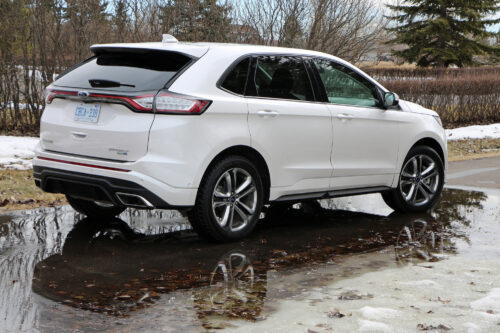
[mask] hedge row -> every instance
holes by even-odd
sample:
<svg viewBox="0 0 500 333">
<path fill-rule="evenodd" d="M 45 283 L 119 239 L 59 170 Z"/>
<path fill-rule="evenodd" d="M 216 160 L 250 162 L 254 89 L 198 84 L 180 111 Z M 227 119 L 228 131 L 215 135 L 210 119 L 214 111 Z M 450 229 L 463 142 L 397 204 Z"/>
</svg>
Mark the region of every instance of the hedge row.
<svg viewBox="0 0 500 333">
<path fill-rule="evenodd" d="M 448 128 L 477 124 L 487 124 L 500 122 L 500 67 L 481 67 L 479 68 L 453 69 L 422 69 L 394 68 L 386 69 L 382 68 L 368 69 L 368 73 L 373 76 L 388 89 L 399 94 L 402 99 L 417 103 L 434 110 L 440 114 L 444 125 Z"/>
<path fill-rule="evenodd" d="M 363 69 L 372 76 L 379 78 L 402 79 L 435 78 L 441 78 L 446 77 L 451 78 L 467 76 L 480 76 L 490 74 L 500 75 L 500 66 L 484 66 L 482 67 L 456 68 L 423 68 L 401 67 L 387 67 L 365 68 Z"/>
</svg>

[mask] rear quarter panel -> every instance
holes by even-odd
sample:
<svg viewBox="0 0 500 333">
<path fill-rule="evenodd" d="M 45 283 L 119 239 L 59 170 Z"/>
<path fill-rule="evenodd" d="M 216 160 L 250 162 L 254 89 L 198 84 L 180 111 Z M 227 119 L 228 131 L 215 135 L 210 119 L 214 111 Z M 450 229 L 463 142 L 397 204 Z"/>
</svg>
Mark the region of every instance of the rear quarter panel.
<svg viewBox="0 0 500 333">
<path fill-rule="evenodd" d="M 151 176 L 173 187 L 192 188 L 198 188 L 205 171 L 213 159 L 221 152 L 229 147 L 241 145 L 250 146 L 250 135 L 247 122 L 248 112 L 247 104 L 244 98 L 230 93 L 217 88 L 217 82 L 231 64 L 240 57 L 241 53 L 229 49 L 211 49 L 190 67 L 169 87 L 169 91 L 192 96 L 213 101 L 210 107 L 200 116 L 165 115 L 157 114 L 151 127 L 147 159 L 142 159 L 140 167 Z"/>
<path fill-rule="evenodd" d="M 230 96 L 226 97 L 219 96 L 215 99 L 212 95 L 213 102 L 206 112 L 199 116 L 165 115 L 156 115 L 150 133 L 148 152 L 147 158 L 141 159 L 137 169 L 173 187 L 190 188 L 197 188 L 206 169 L 212 160 L 221 152 L 227 148 L 238 145 L 250 146 L 250 137 L 247 122 L 247 106 L 243 98 Z"/>
</svg>

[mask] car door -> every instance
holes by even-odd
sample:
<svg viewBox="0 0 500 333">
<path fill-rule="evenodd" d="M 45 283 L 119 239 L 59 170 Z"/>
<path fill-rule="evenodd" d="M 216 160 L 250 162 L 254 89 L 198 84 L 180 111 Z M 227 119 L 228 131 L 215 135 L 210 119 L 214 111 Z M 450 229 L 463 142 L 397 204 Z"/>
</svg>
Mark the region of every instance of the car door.
<svg viewBox="0 0 500 333">
<path fill-rule="evenodd" d="M 333 167 L 332 188 L 337 189 L 382 186 L 391 186 L 396 170 L 399 145 L 399 138 L 401 134 L 401 123 L 406 120 L 400 110 L 387 110 L 379 106 L 379 97 L 378 88 L 364 76 L 354 69 L 330 60 L 322 59 L 314 59 L 313 61 L 325 90 L 328 101 L 328 107 L 332 114 L 333 130 L 332 163 Z"/>
<path fill-rule="evenodd" d="M 253 71 L 249 79 L 247 91 L 247 100 L 249 111 L 248 121 L 251 138 L 252 146 L 262 153 L 268 163 L 271 176 L 271 198 L 292 193 L 321 191 L 328 189 L 332 170 L 330 154 L 332 145 L 332 125 L 330 112 L 324 104 L 317 101 L 307 68 L 303 58 L 295 56 L 277 56 L 255 56 L 253 63 Z"/>
</svg>

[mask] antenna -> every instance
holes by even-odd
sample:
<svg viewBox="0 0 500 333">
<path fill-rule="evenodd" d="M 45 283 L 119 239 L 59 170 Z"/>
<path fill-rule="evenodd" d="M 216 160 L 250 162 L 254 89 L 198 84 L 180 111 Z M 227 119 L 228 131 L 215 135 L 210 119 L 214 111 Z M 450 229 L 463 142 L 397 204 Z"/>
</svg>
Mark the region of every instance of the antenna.
<svg viewBox="0 0 500 333">
<path fill-rule="evenodd" d="M 162 43 L 178 43 L 178 40 L 173 36 L 169 34 L 163 34 L 162 37 Z"/>
</svg>

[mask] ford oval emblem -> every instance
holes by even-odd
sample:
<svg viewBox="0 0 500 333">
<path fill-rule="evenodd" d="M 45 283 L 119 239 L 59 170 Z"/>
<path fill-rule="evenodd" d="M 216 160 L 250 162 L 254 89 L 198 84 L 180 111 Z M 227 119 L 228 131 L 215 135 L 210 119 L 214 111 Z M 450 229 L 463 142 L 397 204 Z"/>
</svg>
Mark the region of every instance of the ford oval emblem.
<svg viewBox="0 0 500 333">
<path fill-rule="evenodd" d="M 85 91 L 78 91 L 78 96 L 83 97 L 88 97 L 90 95 L 89 92 Z"/>
</svg>

